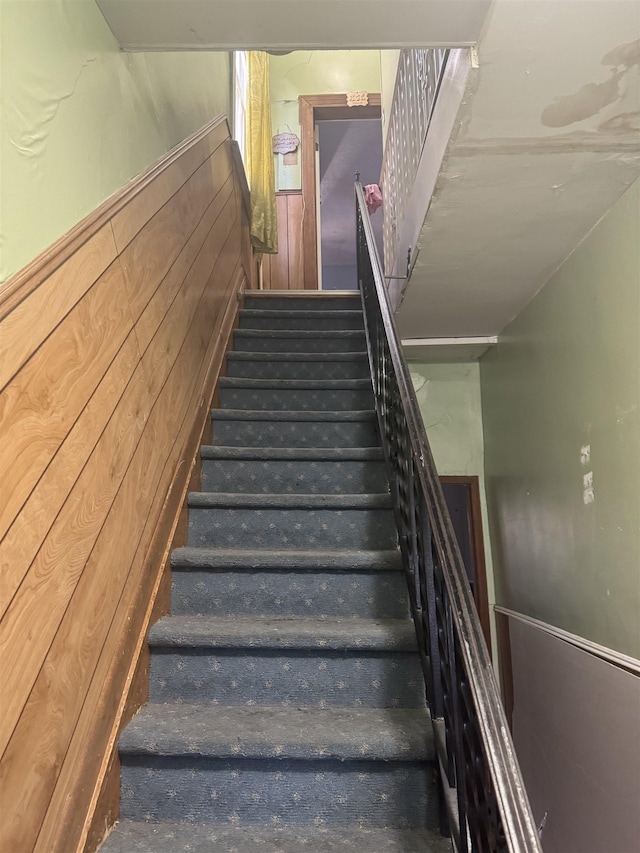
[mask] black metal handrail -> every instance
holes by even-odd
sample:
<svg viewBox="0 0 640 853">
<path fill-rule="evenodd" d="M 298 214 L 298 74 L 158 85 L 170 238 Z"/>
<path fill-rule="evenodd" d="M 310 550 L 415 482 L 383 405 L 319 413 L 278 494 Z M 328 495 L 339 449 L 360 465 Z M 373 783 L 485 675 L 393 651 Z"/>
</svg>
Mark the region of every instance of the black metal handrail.
<svg viewBox="0 0 640 853">
<path fill-rule="evenodd" d="M 440 763 L 449 788 L 455 789 L 457 820 L 456 842 L 461 853 L 495 853 L 499 851 L 541 853 L 540 843 L 498 691 L 492 667 L 413 388 L 400 346 L 361 184 L 356 181 L 357 249 L 358 277 L 362 295 L 370 365 L 383 448 L 388 465 L 403 562 L 409 585 L 412 611 L 417 630 L 431 715 L 437 732 L 444 728 Z"/>
</svg>

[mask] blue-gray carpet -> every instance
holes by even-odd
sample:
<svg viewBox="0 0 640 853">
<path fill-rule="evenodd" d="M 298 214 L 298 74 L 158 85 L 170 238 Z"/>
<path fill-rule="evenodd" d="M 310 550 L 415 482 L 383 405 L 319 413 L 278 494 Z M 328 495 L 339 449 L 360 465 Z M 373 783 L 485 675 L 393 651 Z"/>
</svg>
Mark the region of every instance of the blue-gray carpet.
<svg viewBox="0 0 640 853">
<path fill-rule="evenodd" d="M 121 736 L 121 820 L 101 849 L 107 853 L 299 853 L 338 853 L 366 848 L 373 853 L 445 853 L 451 845 L 437 834 L 439 804 L 433 777 L 435 755 L 419 660 L 374 412 L 359 296 L 287 296 L 270 294 L 246 297 L 220 389 L 221 407 L 212 413 L 214 444 L 202 448 L 202 492 L 189 494 L 189 542 L 172 554 L 172 613 L 150 629 L 150 699 Z"/>
</svg>

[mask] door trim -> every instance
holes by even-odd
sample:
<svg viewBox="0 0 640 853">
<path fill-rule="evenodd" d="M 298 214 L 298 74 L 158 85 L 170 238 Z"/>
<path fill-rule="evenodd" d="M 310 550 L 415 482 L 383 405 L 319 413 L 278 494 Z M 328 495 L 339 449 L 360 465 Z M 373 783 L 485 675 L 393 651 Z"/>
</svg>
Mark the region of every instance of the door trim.
<svg viewBox="0 0 640 853">
<path fill-rule="evenodd" d="M 301 129 L 301 180 L 303 208 L 303 225 L 304 289 L 318 290 L 317 214 L 315 138 L 314 133 L 315 124 L 318 119 L 330 120 L 351 119 L 374 119 L 381 118 L 381 97 L 379 93 L 368 94 L 369 102 L 367 106 L 347 106 L 347 94 L 299 95 L 299 118 Z"/>
<path fill-rule="evenodd" d="M 469 517 L 471 541 L 474 557 L 475 570 L 474 587 L 474 598 L 484 637 L 491 657 L 492 646 L 491 641 L 490 617 L 487 588 L 486 567 L 484 544 L 482 528 L 482 518 L 480 497 L 479 480 L 478 476 L 439 476 L 441 483 L 469 485 Z"/>
</svg>

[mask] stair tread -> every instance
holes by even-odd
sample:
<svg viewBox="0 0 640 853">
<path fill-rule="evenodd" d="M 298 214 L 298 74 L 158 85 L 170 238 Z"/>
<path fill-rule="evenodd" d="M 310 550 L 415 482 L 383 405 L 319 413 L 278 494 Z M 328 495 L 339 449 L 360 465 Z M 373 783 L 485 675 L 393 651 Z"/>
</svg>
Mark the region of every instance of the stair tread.
<svg viewBox="0 0 640 853">
<path fill-rule="evenodd" d="M 284 826 L 280 827 L 257 825 L 241 826 L 191 823 L 159 823 L 125 820 L 119 822 L 101 849 L 105 853 L 206 853 L 279 853 L 300 853 L 301 849 L 309 853 L 343 853 L 365 849 L 372 853 L 451 853 L 451 841 L 430 830 L 351 826 L 335 827 L 309 826 Z"/>
<path fill-rule="evenodd" d="M 219 381 L 219 388 L 281 390 L 348 390 L 371 389 L 371 382 L 370 378 L 354 379 L 281 379 L 264 378 L 256 379 L 239 377 L 221 377 Z"/>
<path fill-rule="evenodd" d="M 231 351 L 227 353 L 227 359 L 233 361 L 244 361 L 277 362 L 281 361 L 308 362 L 316 363 L 325 362 L 362 361 L 367 361 L 367 353 L 365 349 L 356 351 L 347 351 L 331 353 L 281 352 L 277 351 L 270 353 L 247 351 Z"/>
<path fill-rule="evenodd" d="M 384 619 L 348 617 L 341 618 L 329 617 L 322 618 L 257 616 L 253 614 L 246 616 L 204 616 L 200 615 L 170 616 L 160 619 L 150 630 L 149 641 L 150 647 L 252 648 L 259 649 L 354 650 L 417 651 L 415 629 L 411 619 Z"/>
<path fill-rule="evenodd" d="M 225 758 L 315 760 L 337 760 L 419 762 L 432 760 L 435 754 L 432 730 L 428 712 L 424 709 L 356 708 L 301 708 L 265 706 L 225 706 L 213 704 L 150 703 L 142 708 L 120 736 L 120 755 L 207 756 L 220 759 Z"/>
<path fill-rule="evenodd" d="M 191 492 L 188 495 L 188 506 L 193 508 L 294 509 L 309 509 L 347 510 L 392 509 L 390 493 L 340 494 L 255 493 Z"/>
<path fill-rule="evenodd" d="M 252 447 L 213 445 L 203 445 L 200 449 L 200 454 L 202 459 L 268 460 L 297 461 L 384 461 L 382 448 L 378 447 L 328 448 L 298 447 Z"/>
<path fill-rule="evenodd" d="M 281 317 L 288 318 L 321 319 L 330 319 L 336 317 L 343 317 L 347 316 L 356 319 L 363 319 L 363 313 L 361 308 L 341 308 L 337 309 L 317 308 L 293 308 L 289 309 L 275 308 L 244 308 L 239 311 L 241 317 L 246 317 L 248 318 L 257 316 L 271 318 Z"/>
<path fill-rule="evenodd" d="M 314 329 L 310 330 L 300 329 L 293 330 L 287 329 L 255 329 L 239 328 L 234 331 L 234 335 L 249 338 L 264 338 L 283 339 L 304 338 L 308 339 L 317 338 L 325 339 L 332 338 L 344 339 L 349 338 L 356 338 L 364 340 L 365 336 L 364 330 L 359 329 L 337 330 L 320 330 Z"/>
<path fill-rule="evenodd" d="M 212 410 L 211 415 L 214 420 L 257 421 L 291 422 L 295 421 L 308 422 L 341 422 L 374 421 L 376 417 L 374 409 L 336 411 L 320 410 L 278 410 L 224 409 L 218 408 Z"/>
<path fill-rule="evenodd" d="M 308 570 L 363 571 L 380 570 L 402 571 L 402 565 L 399 550 L 314 549 L 310 550 L 221 549 L 186 546 L 172 550 L 171 560 L 173 569 L 184 568 L 188 569 L 207 568 L 246 570 Z"/>
</svg>

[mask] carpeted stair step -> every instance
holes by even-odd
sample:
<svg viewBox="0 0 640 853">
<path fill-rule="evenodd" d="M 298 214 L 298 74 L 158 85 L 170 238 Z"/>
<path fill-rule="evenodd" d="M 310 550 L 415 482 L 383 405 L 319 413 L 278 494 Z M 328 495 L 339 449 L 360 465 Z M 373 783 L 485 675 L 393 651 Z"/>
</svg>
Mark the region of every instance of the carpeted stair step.
<svg viewBox="0 0 640 853">
<path fill-rule="evenodd" d="M 293 295 L 291 290 L 287 295 L 279 295 L 275 293 L 264 292 L 257 294 L 246 294 L 243 307 L 251 309 L 288 310 L 304 310 L 308 311 L 317 309 L 326 310 L 362 310 L 361 296 L 358 292 L 348 296 L 331 296 L 301 291 Z"/>
<path fill-rule="evenodd" d="M 373 404 L 360 295 L 295 293 L 246 295 L 224 377 L 219 384 L 221 406 L 212 412 L 212 445 L 201 448 L 202 491 L 189 494 L 188 545 L 172 552 L 172 612 L 150 629 L 150 701 L 127 726 L 120 740 L 122 822 L 102 849 L 108 853 L 299 853 L 348 853 L 365 845 L 374 853 L 444 853 L 450 844 L 431 833 L 439 824 L 439 798 L 433 780 L 435 752 L 421 669 Z"/>
<path fill-rule="evenodd" d="M 274 330 L 238 329 L 233 332 L 234 350 L 239 351 L 262 352 L 328 353 L 351 352 L 366 349 L 366 340 L 364 331 L 354 330 L 338 330 L 334 331 L 320 330 Z"/>
<path fill-rule="evenodd" d="M 130 819 L 195 821 L 200 822 L 290 825 L 366 825 L 434 828 L 438 818 L 438 803 L 430 781 L 435 753 L 428 712 L 424 709 L 235 707 L 206 704 L 147 704 L 121 735 L 122 791 L 121 815 Z"/>
<path fill-rule="evenodd" d="M 149 642 L 151 648 L 198 648 L 203 650 L 234 649 L 290 650 L 321 652 L 326 651 L 368 651 L 417 652 L 414 626 L 410 620 L 333 618 L 259 617 L 242 617 L 233 615 L 228 617 L 168 616 L 160 620 L 150 629 Z"/>
<path fill-rule="evenodd" d="M 360 330 L 364 329 L 363 314 L 361 309 L 355 310 L 344 309 L 336 310 L 327 310 L 315 309 L 311 310 L 297 309 L 292 310 L 280 309 L 250 309 L 246 308 L 239 311 L 239 329 L 289 330 L 326 330 L 332 332 L 338 330 Z"/>
<path fill-rule="evenodd" d="M 287 379 L 368 379 L 370 374 L 366 352 L 324 353 L 294 353 L 290 352 L 272 353 L 266 359 L 264 353 L 246 352 L 233 352 L 227 353 L 227 375 L 233 377 Z"/>
<path fill-rule="evenodd" d="M 172 823 L 147 823 L 123 820 L 119 823 L 116 830 L 101 849 L 105 853 L 211 853 L 313 853 L 352 853 L 363 850 L 373 853 L 451 853 L 451 842 L 431 830 L 355 826 L 332 828 L 315 824 L 309 827 L 246 826 Z"/>
<path fill-rule="evenodd" d="M 367 548 L 393 549 L 397 544 L 397 535 L 389 494 L 358 494 L 352 495 L 240 494 L 199 492 L 189 494 L 188 545 L 200 547 L 242 548 L 295 549 L 310 547 L 348 549 Z"/>
<path fill-rule="evenodd" d="M 164 617 L 151 630 L 149 640 L 151 651 L 150 701 L 155 702 L 214 702 L 225 705 L 282 705 L 331 707 L 424 707 L 424 691 L 413 623 L 409 620 L 311 618 L 248 616 L 223 617 L 183 616 Z"/>
<path fill-rule="evenodd" d="M 215 409 L 211 413 L 212 419 L 213 439 L 216 444 L 228 446 L 291 447 L 379 447 L 379 441 L 376 416 L 373 410 L 350 412 L 322 412 L 300 411 L 276 412 L 249 410 Z"/>
<path fill-rule="evenodd" d="M 388 491 L 388 483 L 382 451 L 377 448 L 265 448 L 202 446 L 202 491 L 256 492 L 260 489 L 264 493 L 362 493 Z"/>
<path fill-rule="evenodd" d="M 219 381 L 222 408 L 255 410 L 296 411 L 349 411 L 370 409 L 373 404 L 373 394 L 370 379 L 345 380 L 253 379 L 229 377 L 222 377 Z"/>
<path fill-rule="evenodd" d="M 391 618 L 405 618 L 408 614 L 406 582 L 402 570 L 399 551 L 282 550 L 224 550 L 197 548 L 179 548 L 172 552 L 172 612 L 176 615 L 203 614 L 221 615 L 234 614 L 277 616 L 283 615 Z"/>
</svg>

